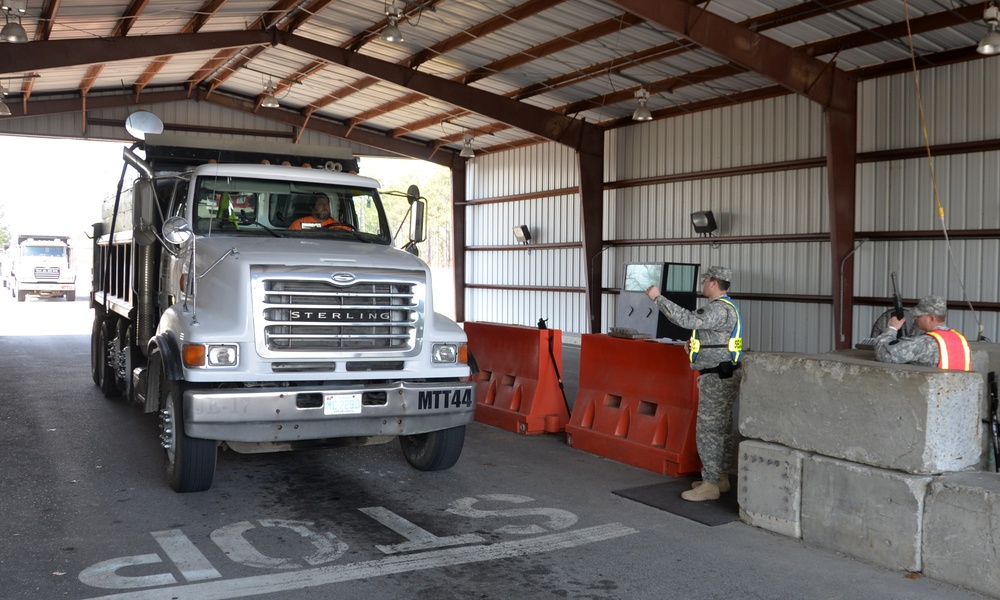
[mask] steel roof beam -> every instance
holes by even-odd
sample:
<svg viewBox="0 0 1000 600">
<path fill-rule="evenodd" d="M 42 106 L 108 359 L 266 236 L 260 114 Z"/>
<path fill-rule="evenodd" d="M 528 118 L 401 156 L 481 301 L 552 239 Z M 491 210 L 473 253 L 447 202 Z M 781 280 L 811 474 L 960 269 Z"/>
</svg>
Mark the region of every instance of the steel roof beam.
<svg viewBox="0 0 1000 600">
<path fill-rule="evenodd" d="M 268 44 L 272 43 L 272 33 L 264 30 L 220 32 L 189 34 L 157 35 L 117 38 L 72 39 L 34 42 L 27 44 L 5 44 L 0 56 L 0 74 L 38 71 L 38 70 L 94 64 L 191 52 Z"/>
</svg>

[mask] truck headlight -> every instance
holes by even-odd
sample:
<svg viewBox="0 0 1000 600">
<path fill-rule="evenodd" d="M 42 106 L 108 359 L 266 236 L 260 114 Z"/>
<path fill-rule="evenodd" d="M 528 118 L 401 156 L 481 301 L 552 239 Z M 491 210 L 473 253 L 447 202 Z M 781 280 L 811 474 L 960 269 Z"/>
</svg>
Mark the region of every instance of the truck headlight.
<svg viewBox="0 0 1000 600">
<path fill-rule="evenodd" d="M 436 364 L 446 364 L 467 363 L 467 352 L 465 344 L 445 343 L 437 343 L 432 345 L 432 362 Z"/>
<path fill-rule="evenodd" d="M 233 367 L 238 365 L 238 347 L 234 344 L 185 344 L 182 351 L 185 367 Z"/>
</svg>

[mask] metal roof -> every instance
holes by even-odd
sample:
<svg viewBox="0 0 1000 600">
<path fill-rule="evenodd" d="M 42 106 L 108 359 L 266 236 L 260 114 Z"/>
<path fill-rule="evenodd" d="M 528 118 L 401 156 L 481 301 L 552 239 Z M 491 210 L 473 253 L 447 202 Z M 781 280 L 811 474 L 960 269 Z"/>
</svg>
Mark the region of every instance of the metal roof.
<svg viewBox="0 0 1000 600">
<path fill-rule="evenodd" d="M 975 49 L 986 30 L 983 1 L 962 0 L 277 0 L 262 10 L 261 2 L 244 0 L 27 0 L 24 13 L 17 18 L 19 0 L 3 0 L 9 21 L 21 20 L 29 43 L 0 43 L 0 83 L 11 91 L 5 99 L 14 119 L 62 113 L 94 110 L 162 102 L 212 102 L 284 123 L 289 130 L 314 129 L 396 153 L 444 162 L 457 156 L 465 135 L 472 135 L 477 154 L 559 139 L 576 121 L 604 129 L 631 124 L 639 88 L 649 91 L 648 107 L 656 119 L 808 89 L 824 70 L 839 71 L 856 80 L 923 67 L 984 58 Z M 379 35 L 396 13 L 404 42 L 384 42 Z M 260 107 L 267 81 L 274 81 L 280 108 Z M 753 64 L 788 68 L 788 74 L 755 73 Z"/>
</svg>

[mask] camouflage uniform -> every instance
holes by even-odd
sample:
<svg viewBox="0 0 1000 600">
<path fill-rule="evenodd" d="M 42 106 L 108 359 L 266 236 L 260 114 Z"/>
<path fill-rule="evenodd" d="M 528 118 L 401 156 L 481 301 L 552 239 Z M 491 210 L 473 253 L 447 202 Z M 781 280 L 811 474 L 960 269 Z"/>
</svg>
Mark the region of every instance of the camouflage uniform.
<svg viewBox="0 0 1000 600">
<path fill-rule="evenodd" d="M 938 366 L 940 359 L 940 351 L 938 342 L 931 336 L 923 333 L 914 337 L 897 339 L 895 330 L 888 328 L 876 338 L 875 343 L 876 358 L 881 362 L 896 363 L 904 363 L 934 367 Z M 948 326 L 940 325 L 932 330 L 949 330 Z"/>
<path fill-rule="evenodd" d="M 697 381 L 699 396 L 696 429 L 696 441 L 699 457 L 702 463 L 702 479 L 707 482 L 718 482 L 721 476 L 730 472 L 734 454 L 732 424 L 732 409 L 738 394 L 742 371 L 736 370 L 731 377 L 721 378 L 719 373 L 700 374 Z M 655 301 L 659 309 L 670 321 L 684 328 L 698 330 L 700 340 L 703 345 L 722 346 L 717 348 L 701 348 L 691 366 L 693 370 L 716 368 L 721 363 L 733 360 L 726 346 L 737 323 L 737 312 L 733 307 L 717 298 L 692 313 L 661 295 Z M 711 276 L 712 271 L 718 267 L 712 267 L 706 272 L 706 276 Z M 728 282 L 728 270 L 718 269 L 726 272 Z M 719 297 L 728 299 L 727 294 Z"/>
<path fill-rule="evenodd" d="M 935 367 L 939 364 L 941 357 L 939 344 L 934 337 L 923 333 L 914 337 L 897 338 L 897 331 L 888 327 L 875 339 L 875 349 L 876 357 L 879 361 L 893 363 L 904 363 Z M 911 312 L 913 318 L 929 314 L 933 315 L 946 316 L 947 312 L 947 306 L 945 300 L 937 296 L 925 296 Z M 930 330 L 949 331 L 948 327 L 943 324 Z"/>
</svg>

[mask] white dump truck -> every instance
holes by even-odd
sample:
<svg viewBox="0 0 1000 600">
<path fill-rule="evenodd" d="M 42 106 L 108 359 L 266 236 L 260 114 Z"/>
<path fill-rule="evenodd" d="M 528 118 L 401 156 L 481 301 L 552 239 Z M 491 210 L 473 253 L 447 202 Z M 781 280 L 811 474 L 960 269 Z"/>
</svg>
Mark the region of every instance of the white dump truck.
<svg viewBox="0 0 1000 600">
<path fill-rule="evenodd" d="M 63 297 L 70 301 L 76 301 L 76 273 L 70 235 L 22 234 L 16 236 L 6 250 L 3 271 L 4 285 L 19 302 L 24 302 L 29 294 L 42 297 Z"/>
<path fill-rule="evenodd" d="M 132 186 L 123 185 L 105 202 L 102 221 L 94 225 L 92 368 L 94 381 L 108 398 L 122 395 L 157 415 L 169 484 L 178 492 L 203 491 L 212 484 L 219 448 L 248 453 L 388 442 L 398 438 L 406 460 L 419 471 L 451 468 L 463 450 L 465 426 L 475 418 L 464 331 L 454 321 L 434 312 L 430 268 L 415 255 L 415 243 L 424 239 L 424 200 L 413 185 L 406 195 L 410 203 L 410 238 L 403 249 L 396 248 L 376 181 L 356 174 L 358 161 L 328 148 L 312 153 L 298 146 L 232 150 L 170 141 L 164 136 L 149 136 L 124 151 L 124 159 L 138 174 Z M 309 217 L 318 198 L 330 205 L 330 220 Z M 302 216 L 314 227 L 296 226 Z"/>
</svg>

